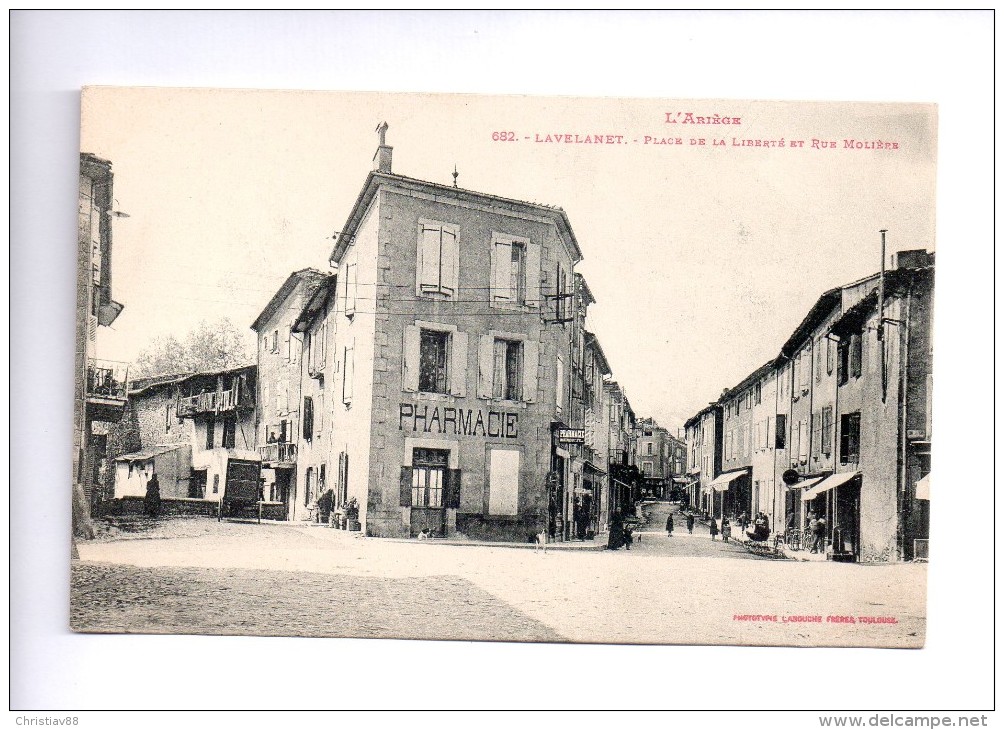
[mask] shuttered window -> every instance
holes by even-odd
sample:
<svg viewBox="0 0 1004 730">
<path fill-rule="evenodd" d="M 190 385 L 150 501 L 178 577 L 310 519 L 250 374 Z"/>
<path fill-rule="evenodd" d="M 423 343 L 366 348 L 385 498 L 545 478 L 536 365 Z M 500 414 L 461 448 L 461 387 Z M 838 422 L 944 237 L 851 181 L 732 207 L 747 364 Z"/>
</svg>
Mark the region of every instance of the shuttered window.
<svg viewBox="0 0 1004 730">
<path fill-rule="evenodd" d="M 827 406 L 822 409 L 821 438 L 821 452 L 828 457 L 832 452 L 832 441 L 833 435 L 832 431 L 833 423 L 833 411 L 831 406 Z"/>
<path fill-rule="evenodd" d="M 314 416 L 313 401 L 311 397 L 307 396 L 303 400 L 303 413 L 302 417 L 303 431 L 303 438 L 309 442 L 313 437 L 314 421 Z"/>
<path fill-rule="evenodd" d="M 354 315 L 356 311 L 358 282 L 357 281 L 357 263 L 351 263 L 346 265 L 345 288 L 345 300 L 344 309 L 346 316 L 350 316 Z"/>
<path fill-rule="evenodd" d="M 458 227 L 450 224 L 424 220 L 419 222 L 419 239 L 417 259 L 417 294 L 442 298 L 453 298 L 458 292 L 458 270 L 459 264 Z"/>
<path fill-rule="evenodd" d="M 540 245 L 528 239 L 499 233 L 493 233 L 490 252 L 491 258 L 490 303 L 494 306 L 538 307 L 540 298 Z"/>
<path fill-rule="evenodd" d="M 353 392 L 354 366 L 354 346 L 352 347 L 345 347 L 343 351 L 343 403 L 348 404 L 352 402 Z"/>
</svg>

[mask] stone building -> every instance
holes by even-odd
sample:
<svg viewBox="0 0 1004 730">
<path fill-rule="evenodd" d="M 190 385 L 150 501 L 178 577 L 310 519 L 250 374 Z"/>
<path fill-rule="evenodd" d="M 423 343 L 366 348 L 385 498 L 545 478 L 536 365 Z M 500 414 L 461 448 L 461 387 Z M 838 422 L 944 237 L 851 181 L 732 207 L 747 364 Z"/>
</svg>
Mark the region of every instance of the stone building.
<svg viewBox="0 0 1004 730">
<path fill-rule="evenodd" d="M 314 386 L 309 372 L 305 375 L 302 366 L 303 332 L 294 331 L 294 327 L 313 295 L 324 286 L 330 286 L 328 275 L 315 269 L 307 268 L 291 273 L 251 326 L 257 337 L 258 387 L 255 421 L 256 442 L 261 461 L 264 495 L 269 501 L 283 504 L 287 519 L 307 519 L 310 515 L 308 507 L 316 496 L 316 479 L 320 472 L 318 465 L 313 465 L 312 478 L 314 495 L 309 495 L 305 469 L 298 470 L 298 449 L 302 438 L 301 417 L 302 390 L 305 376 L 309 388 Z M 332 362 L 330 347 L 320 357 L 326 362 Z"/>
<path fill-rule="evenodd" d="M 644 494 L 661 499 L 665 498 L 672 483 L 672 462 L 670 454 L 670 433 L 651 418 L 643 418 L 635 423 L 635 435 L 638 467 L 641 473 Z"/>
<path fill-rule="evenodd" d="M 113 175 L 111 163 L 88 153 L 80 153 L 78 224 L 77 315 L 76 319 L 72 473 L 74 496 L 74 530 L 82 535 L 88 532 L 87 516 L 95 512 L 101 499 L 101 473 L 106 456 L 107 426 L 95 425 L 113 423 L 120 420 L 125 409 L 128 384 L 128 366 L 122 363 L 99 359 L 95 356 L 98 326 L 110 326 L 125 307 L 112 298 L 112 219 L 120 213 L 113 210 Z"/>
<path fill-rule="evenodd" d="M 688 476 L 691 480 L 687 488 L 689 505 L 709 515 L 714 505 L 712 482 L 721 473 L 722 457 L 722 435 L 723 413 L 718 403 L 711 403 L 685 422 L 685 428 L 688 451 Z"/>
<path fill-rule="evenodd" d="M 295 300 L 295 283 L 276 296 L 256 325 L 259 336 L 289 327 L 309 362 L 300 364 L 299 420 L 292 516 L 309 516 L 313 496 L 321 493 L 321 472 L 338 508 L 355 499 L 364 531 L 371 536 L 415 536 L 421 532 L 523 541 L 546 527 L 557 540 L 575 535 L 573 496 L 583 485 L 584 405 L 573 398 L 573 376 L 588 293 L 572 276 L 582 256 L 565 212 L 556 208 L 406 177 L 392 172 L 392 149 L 384 143 L 385 125 L 372 170 L 338 235 L 329 261 L 335 273 Z M 261 367 L 262 402 L 287 374 L 282 368 Z M 259 431 L 279 414 L 261 414 Z M 259 363 L 269 350 L 259 346 Z"/>
<path fill-rule="evenodd" d="M 765 365 L 686 422 L 691 471 L 701 487 L 709 460 L 707 427 L 715 410 L 721 412 L 721 473 L 711 482 L 712 489 L 737 482 L 748 469 L 753 481 L 749 495 L 741 495 L 754 512 L 767 512 L 773 532 L 804 528 L 812 516 L 825 519 L 827 552 L 833 560 L 860 561 L 908 560 L 928 555 L 932 364 L 931 344 L 934 255 L 920 249 L 895 253 L 891 269 L 824 292 L 784 344 L 776 359 Z M 707 495 L 702 488 L 702 506 L 707 509 Z M 736 506 L 723 497 L 726 511 Z"/>
</svg>

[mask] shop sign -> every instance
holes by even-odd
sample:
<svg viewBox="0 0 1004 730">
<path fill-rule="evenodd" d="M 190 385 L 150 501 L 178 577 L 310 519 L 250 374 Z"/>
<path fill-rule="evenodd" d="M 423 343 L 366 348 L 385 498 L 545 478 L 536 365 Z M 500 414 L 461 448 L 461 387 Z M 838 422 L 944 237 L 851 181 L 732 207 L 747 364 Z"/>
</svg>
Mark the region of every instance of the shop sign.
<svg viewBox="0 0 1004 730">
<path fill-rule="evenodd" d="M 429 434 L 514 439 L 518 439 L 518 413 L 495 410 L 474 409 L 420 405 L 408 403 L 399 403 L 399 430 Z"/>
<path fill-rule="evenodd" d="M 566 429 L 558 429 L 557 434 L 558 443 L 564 443 L 568 444 L 572 443 L 583 444 L 585 440 L 585 429 L 564 428 Z"/>
</svg>

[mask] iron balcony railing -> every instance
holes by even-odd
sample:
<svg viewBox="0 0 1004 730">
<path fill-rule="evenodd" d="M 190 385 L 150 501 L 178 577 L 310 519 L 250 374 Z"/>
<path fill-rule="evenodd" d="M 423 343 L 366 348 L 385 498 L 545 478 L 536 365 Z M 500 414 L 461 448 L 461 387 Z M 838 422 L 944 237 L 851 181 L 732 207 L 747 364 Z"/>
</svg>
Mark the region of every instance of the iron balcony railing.
<svg viewBox="0 0 1004 730">
<path fill-rule="evenodd" d="M 259 452 L 262 462 L 281 463 L 293 463 L 296 459 L 296 444 L 285 442 L 272 442 L 259 447 Z"/>
<path fill-rule="evenodd" d="M 121 362 L 89 358 L 87 367 L 86 390 L 87 396 L 125 401 L 127 397 L 129 364 Z"/>
</svg>

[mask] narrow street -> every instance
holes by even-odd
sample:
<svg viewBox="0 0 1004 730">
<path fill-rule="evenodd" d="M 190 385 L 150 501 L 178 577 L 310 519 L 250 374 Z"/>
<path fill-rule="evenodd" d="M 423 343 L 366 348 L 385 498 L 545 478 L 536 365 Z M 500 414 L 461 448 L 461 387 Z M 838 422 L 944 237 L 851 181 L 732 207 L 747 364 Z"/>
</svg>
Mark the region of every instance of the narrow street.
<svg viewBox="0 0 1004 730">
<path fill-rule="evenodd" d="M 741 559 L 762 560 L 748 552 L 738 541 L 723 542 L 720 535 L 712 541 L 708 526 L 700 521 L 695 521 L 693 533 L 688 533 L 685 516 L 680 513 L 678 504 L 672 504 L 668 502 L 655 502 L 646 505 L 643 509 L 645 524 L 634 531 L 635 541 L 631 548 L 631 554 L 656 556 Z M 668 536 L 665 528 L 667 517 L 671 511 L 674 519 L 674 529 L 672 537 Z M 738 527 L 733 527 L 733 535 L 740 533 Z"/>
</svg>

